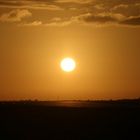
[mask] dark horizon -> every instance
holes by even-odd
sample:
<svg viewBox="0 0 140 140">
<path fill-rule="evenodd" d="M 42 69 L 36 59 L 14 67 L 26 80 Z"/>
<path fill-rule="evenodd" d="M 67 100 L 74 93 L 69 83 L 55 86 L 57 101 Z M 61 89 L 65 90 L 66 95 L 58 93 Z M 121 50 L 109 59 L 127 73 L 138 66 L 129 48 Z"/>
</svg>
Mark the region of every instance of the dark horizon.
<svg viewBox="0 0 140 140">
<path fill-rule="evenodd" d="M 30 101 L 16 102 L 0 102 L 0 118 L 1 122 L 0 133 L 0 138 L 3 139 L 26 140 L 39 140 L 37 139 L 44 140 L 44 139 L 51 140 L 80 140 L 85 139 L 83 140 L 100 139 L 116 140 L 125 139 L 140 139 L 139 131 L 140 123 L 140 99 L 132 100 L 108 101 L 95 101 L 93 102 L 87 101 L 60 102 L 62 101 L 51 102 L 53 101 L 47 102 Z"/>
</svg>

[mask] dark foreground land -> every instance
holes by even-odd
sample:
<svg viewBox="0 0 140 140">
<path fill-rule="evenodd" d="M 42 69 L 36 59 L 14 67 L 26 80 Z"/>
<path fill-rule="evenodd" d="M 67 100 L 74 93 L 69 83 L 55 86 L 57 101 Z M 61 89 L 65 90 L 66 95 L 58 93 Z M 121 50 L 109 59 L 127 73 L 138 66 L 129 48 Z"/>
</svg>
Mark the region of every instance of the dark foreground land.
<svg viewBox="0 0 140 140">
<path fill-rule="evenodd" d="M 72 101 L 50 102 L 36 102 L 38 101 L 33 102 L 29 101 L 13 102 L 0 102 L 0 140 L 9 140 L 13 139 L 24 140 L 82 140 L 80 139 L 89 140 L 98 140 L 96 139 L 109 140 L 107 139 L 116 140 L 124 139 L 140 140 L 140 100 L 122 100 L 118 101 L 84 101 L 86 102 L 80 101 Z"/>
</svg>

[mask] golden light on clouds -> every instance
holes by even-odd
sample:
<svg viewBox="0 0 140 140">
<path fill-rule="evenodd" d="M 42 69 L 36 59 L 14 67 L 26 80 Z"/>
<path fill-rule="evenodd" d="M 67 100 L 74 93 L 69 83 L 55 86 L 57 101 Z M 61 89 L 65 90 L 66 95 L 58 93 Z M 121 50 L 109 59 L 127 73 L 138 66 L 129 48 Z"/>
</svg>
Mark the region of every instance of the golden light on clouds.
<svg viewBox="0 0 140 140">
<path fill-rule="evenodd" d="M 64 58 L 61 62 L 61 64 L 60 65 L 62 70 L 66 72 L 69 72 L 73 71 L 76 67 L 76 61 L 75 63 L 74 59 L 70 58 Z"/>
</svg>

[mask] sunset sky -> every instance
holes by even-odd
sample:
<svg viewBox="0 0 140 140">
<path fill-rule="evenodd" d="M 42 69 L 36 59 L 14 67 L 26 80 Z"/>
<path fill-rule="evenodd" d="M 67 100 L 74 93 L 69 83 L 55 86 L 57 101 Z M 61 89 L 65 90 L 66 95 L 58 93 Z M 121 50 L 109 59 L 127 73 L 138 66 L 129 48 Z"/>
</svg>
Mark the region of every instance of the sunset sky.
<svg viewBox="0 0 140 140">
<path fill-rule="evenodd" d="M 4 100 L 39 99 L 37 100 L 78 99 L 84 100 L 107 99 L 136 98 L 140 97 L 140 0 L 0 0 L 0 100 Z M 76 69 L 69 73 L 64 72 L 60 67 L 60 61 L 66 57 L 70 57 L 74 59 L 76 63 Z"/>
</svg>

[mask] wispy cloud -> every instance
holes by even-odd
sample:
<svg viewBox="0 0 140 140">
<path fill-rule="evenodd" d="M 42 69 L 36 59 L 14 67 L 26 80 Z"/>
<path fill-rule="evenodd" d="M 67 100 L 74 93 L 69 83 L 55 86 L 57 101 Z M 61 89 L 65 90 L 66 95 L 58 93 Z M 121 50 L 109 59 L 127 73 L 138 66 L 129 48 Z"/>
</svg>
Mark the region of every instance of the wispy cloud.
<svg viewBox="0 0 140 140">
<path fill-rule="evenodd" d="M 47 3 L 46 1 L 42 1 L 28 0 L 24 0 L 18 1 L 20 0 L 13 0 L 15 1 L 11 0 L 12 1 L 6 0 L 0 0 L 0 7 L 3 8 L 1 7 L 6 8 L 16 8 L 20 9 L 18 8 L 22 9 L 20 8 L 29 9 L 44 10 L 62 10 L 62 8 L 57 5 L 53 4 L 54 3 L 50 4 L 52 3 Z"/>
<path fill-rule="evenodd" d="M 126 4 L 119 4 L 121 5 L 117 5 L 112 8 L 112 10 L 116 10 L 128 8 L 130 6 Z"/>
<path fill-rule="evenodd" d="M 93 7 L 96 8 L 98 10 L 104 10 L 105 8 L 103 4 L 98 4 Z"/>
<path fill-rule="evenodd" d="M 124 16 L 120 14 L 106 13 L 102 13 L 94 15 L 95 14 L 88 13 L 87 14 L 81 15 L 78 17 L 78 19 L 83 21 L 87 23 L 97 23 L 101 24 L 108 23 L 117 22 L 125 18 Z"/>
<path fill-rule="evenodd" d="M 93 0 L 56 0 L 56 2 L 61 3 L 72 3 L 85 4 L 93 2 Z"/>
<path fill-rule="evenodd" d="M 26 23 L 20 23 L 26 26 L 67 26 L 73 24 L 77 24 L 82 25 L 84 24 L 89 25 L 87 24 L 94 25 L 107 25 L 111 24 L 112 25 L 116 25 L 116 24 L 125 26 L 126 25 L 138 27 L 139 24 L 140 26 L 140 1 L 138 0 L 123 0 L 125 1 L 119 0 L 0 0 L 0 8 L 11 9 L 11 12 L 5 13 L 3 13 L 0 17 L 0 21 L 7 22 L 14 22 L 21 21 L 23 18 L 31 16 L 33 12 L 33 17 L 31 18 L 29 24 L 27 20 Z M 44 12 L 44 10 L 49 10 L 49 12 Z M 36 10 L 41 10 L 38 12 L 34 11 Z"/>
<path fill-rule="evenodd" d="M 99 26 L 114 25 L 123 26 L 121 25 L 130 26 L 140 26 L 140 16 L 132 17 L 134 16 L 129 17 L 123 16 L 125 15 L 110 13 L 102 13 L 95 15 L 91 13 L 87 13 L 87 14 L 80 15 L 78 16 L 72 17 L 69 19 L 63 21 L 62 19 L 60 20 L 61 19 L 54 21 L 50 22 L 46 24 L 43 25 L 48 26 L 54 26 L 59 27 L 66 26 L 74 24 L 83 25 L 88 25 Z"/>
<path fill-rule="evenodd" d="M 43 25 L 42 21 L 32 21 L 34 22 L 24 23 L 20 23 L 19 26 L 30 26 L 28 27 L 33 26 L 39 26 Z"/>
<path fill-rule="evenodd" d="M 81 21 L 85 22 L 86 24 L 103 25 L 116 24 L 122 26 L 120 25 L 135 26 L 140 26 L 140 16 L 131 16 L 127 17 L 123 15 L 119 14 L 109 13 L 101 13 L 97 15 L 94 15 L 90 13 L 87 13 L 87 14 L 76 17 Z"/>
<path fill-rule="evenodd" d="M 140 26 L 140 16 L 134 16 L 130 17 L 125 20 L 121 22 L 121 24 L 133 26 Z"/>
<path fill-rule="evenodd" d="M 18 22 L 22 20 L 24 18 L 32 16 L 32 13 L 28 10 L 24 9 L 22 10 L 16 9 L 18 10 L 13 10 L 7 13 L 2 14 L 0 17 L 0 21 L 3 22 Z"/>
</svg>

